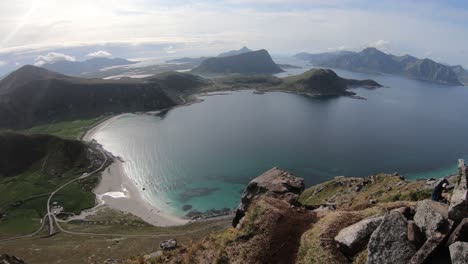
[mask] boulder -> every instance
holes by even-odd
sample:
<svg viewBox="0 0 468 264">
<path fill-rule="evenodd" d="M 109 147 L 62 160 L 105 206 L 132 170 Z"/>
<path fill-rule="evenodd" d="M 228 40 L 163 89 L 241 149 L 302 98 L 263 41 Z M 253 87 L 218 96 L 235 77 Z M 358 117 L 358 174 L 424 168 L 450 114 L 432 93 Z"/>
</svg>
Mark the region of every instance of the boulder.
<svg viewBox="0 0 468 264">
<path fill-rule="evenodd" d="M 396 208 L 390 211 L 393 212 L 398 212 L 402 214 L 408 220 L 409 220 L 413 219 L 415 212 L 414 208 L 408 207 L 410 206 L 406 206 L 404 207 Z"/>
<path fill-rule="evenodd" d="M 154 258 L 161 256 L 163 253 L 163 251 L 159 250 L 145 255 L 143 257 L 145 261 L 148 261 Z"/>
<path fill-rule="evenodd" d="M 330 212 L 334 211 L 335 210 L 331 208 L 326 206 L 320 206 L 320 207 L 313 210 L 313 212 L 315 212 L 317 217 L 320 218 L 324 217 L 326 215 Z"/>
<path fill-rule="evenodd" d="M 354 255 L 364 249 L 368 242 L 371 235 L 375 230 L 381 223 L 384 217 L 374 217 L 376 218 L 365 219 L 341 230 L 335 238 L 335 241 L 338 243 L 340 251 L 346 254 L 350 255 Z"/>
<path fill-rule="evenodd" d="M 454 243 L 449 247 L 452 264 L 464 264 L 468 263 L 468 242 L 463 242 L 459 241 Z"/>
<path fill-rule="evenodd" d="M 452 233 L 447 242 L 447 246 L 455 242 L 460 241 L 464 242 L 468 242 L 468 218 L 464 218 L 461 222 L 455 229 Z"/>
<path fill-rule="evenodd" d="M 431 237 L 433 232 L 438 231 L 442 233 L 446 233 L 449 228 L 450 224 L 448 220 L 448 205 L 429 200 L 424 200 L 417 203 L 416 212 L 414 216 L 414 221 L 425 234 L 427 238 Z"/>
<path fill-rule="evenodd" d="M 303 179 L 294 176 L 290 173 L 275 167 L 251 181 L 247 186 L 242 195 L 241 200 L 232 223 L 235 228 L 239 222 L 244 216 L 254 198 L 260 195 L 280 199 L 285 201 L 292 205 L 296 205 L 300 195 L 303 191 L 305 187 Z"/>
<path fill-rule="evenodd" d="M 468 169 L 464 161 L 465 160 L 460 159 L 458 169 L 459 169 L 459 173 L 453 192 L 450 202 L 450 206 L 448 212 L 448 217 L 457 223 L 459 222 L 464 218 L 468 218 L 468 181 L 467 179 Z"/>
<path fill-rule="evenodd" d="M 442 245 L 443 247 L 443 242 L 445 238 L 448 235 L 437 232 L 434 232 L 432 235 L 415 254 L 411 259 L 409 263 L 412 264 L 422 264 L 427 262 Z"/>
<path fill-rule="evenodd" d="M 418 248 L 423 244 L 425 240 L 425 236 L 421 231 L 419 227 L 413 222 L 415 221 L 408 221 L 408 240 L 410 241 Z"/>
<path fill-rule="evenodd" d="M 15 256 L 11 256 L 6 254 L 1 254 L 0 257 L 0 263 L 5 264 L 25 264 L 25 262 L 19 258 Z"/>
<path fill-rule="evenodd" d="M 373 233 L 370 238 L 368 245 L 368 253 L 367 264 L 384 264 L 407 263 L 416 252 L 417 250 L 414 244 L 408 240 L 408 223 L 404 216 L 397 212 L 392 212 L 392 213 L 385 215 L 381 224 Z"/>
<path fill-rule="evenodd" d="M 163 250 L 172 250 L 176 248 L 177 246 L 177 241 L 174 239 L 168 239 L 170 240 L 166 240 L 160 243 L 160 248 Z"/>
</svg>

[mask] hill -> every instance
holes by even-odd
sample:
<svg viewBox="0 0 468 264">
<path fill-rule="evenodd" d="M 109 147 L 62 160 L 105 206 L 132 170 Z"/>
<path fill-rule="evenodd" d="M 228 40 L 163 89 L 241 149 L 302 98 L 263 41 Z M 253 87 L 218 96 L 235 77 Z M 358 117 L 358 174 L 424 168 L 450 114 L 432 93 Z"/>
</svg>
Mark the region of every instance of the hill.
<svg viewBox="0 0 468 264">
<path fill-rule="evenodd" d="M 115 66 L 129 65 L 137 62 L 135 62 L 120 58 L 93 58 L 88 60 L 82 61 L 61 61 L 53 63 L 47 64 L 42 65 L 43 68 L 66 75 L 75 76 L 80 76 L 84 74 L 89 73 L 96 72 L 104 68 Z"/>
<path fill-rule="evenodd" d="M 295 58 L 308 61 L 313 64 L 320 64 L 330 60 L 335 59 L 342 56 L 347 55 L 353 54 L 355 52 L 347 51 L 338 51 L 334 52 L 327 52 L 315 54 L 307 53 L 299 53 L 293 56 L 295 57 Z"/>
<path fill-rule="evenodd" d="M 173 106 L 177 103 L 164 92 L 172 87 L 173 83 L 167 82 L 136 80 L 131 79 L 115 81 L 111 80 L 87 79 L 68 77 L 32 66 L 24 66 L 0 82 L 0 91 L 3 91 L 0 97 L 0 127 L 19 128 L 27 127 L 37 124 L 67 119 L 75 119 L 85 117 L 93 117 L 108 113 L 130 112 L 155 110 Z M 33 72 L 39 74 L 29 74 Z"/>
<path fill-rule="evenodd" d="M 372 80 L 356 80 L 341 78 L 334 71 L 327 69 L 312 69 L 300 75 L 288 77 L 284 78 L 284 86 L 288 90 L 317 95 L 327 96 L 328 95 L 350 95 L 355 94 L 346 90 L 355 86 L 376 87 L 381 87 L 381 85 Z"/>
<path fill-rule="evenodd" d="M 270 74 L 282 72 L 281 68 L 273 61 L 267 50 L 259 50 L 257 51 L 249 52 L 231 56 L 210 58 L 205 60 L 196 68 L 191 71 L 198 74 L 230 74 L 234 73 L 247 74 Z"/>
<path fill-rule="evenodd" d="M 86 168 L 92 164 L 87 155 L 87 147 L 84 143 L 74 140 L 67 140 L 57 137 L 49 135 L 33 135 L 29 136 L 20 134 L 10 133 L 0 133 L 0 177 L 4 177 L 13 176 L 24 172 L 35 166 L 47 174 L 57 176 L 72 168 Z"/>
<path fill-rule="evenodd" d="M 233 50 L 219 54 L 218 57 L 225 57 L 237 55 L 245 53 L 252 52 L 250 49 L 245 46 L 238 50 Z"/>
<path fill-rule="evenodd" d="M 400 56 L 396 56 L 385 53 L 375 48 L 367 48 L 362 51 L 357 53 L 340 54 L 336 54 L 325 56 L 321 56 L 321 54 L 315 54 L 315 56 L 299 56 L 300 58 L 309 59 L 319 58 L 319 65 L 323 67 L 346 69 L 351 71 L 383 73 L 388 74 L 401 75 L 416 79 L 450 85 L 462 85 L 456 74 L 451 67 L 428 59 L 419 59 L 410 55 Z"/>
<path fill-rule="evenodd" d="M 456 65 L 451 67 L 452 69 L 455 73 L 460 81 L 466 86 L 468 86 L 468 71 L 465 69 L 460 65 Z"/>
</svg>

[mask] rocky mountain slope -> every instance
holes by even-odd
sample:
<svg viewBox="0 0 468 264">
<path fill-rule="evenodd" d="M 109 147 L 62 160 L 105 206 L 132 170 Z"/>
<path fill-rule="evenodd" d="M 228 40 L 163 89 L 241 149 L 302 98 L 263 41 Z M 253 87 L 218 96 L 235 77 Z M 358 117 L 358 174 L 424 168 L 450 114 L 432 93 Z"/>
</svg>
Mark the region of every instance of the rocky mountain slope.
<svg viewBox="0 0 468 264">
<path fill-rule="evenodd" d="M 468 233 L 467 166 L 460 160 L 459 174 L 449 180 L 455 187 L 448 205 L 426 199 L 431 195 L 433 181 L 410 182 L 397 175 L 375 175 L 364 178 L 351 178 L 339 177 L 303 191 L 304 185 L 302 180 L 285 171 L 275 168 L 252 180 L 246 188 L 233 221 L 233 227 L 223 232 L 213 234 L 200 241 L 190 243 L 168 251 L 158 251 L 145 258 L 129 259 L 120 263 L 369 263 L 467 263 Z"/>
<path fill-rule="evenodd" d="M 449 85 L 462 85 L 459 77 L 450 66 L 435 62 L 429 59 L 419 59 L 409 55 L 401 56 L 396 56 L 385 53 L 375 48 L 367 48 L 362 51 L 357 53 L 331 54 L 308 54 L 306 55 L 302 54 L 295 55 L 302 59 L 311 60 L 320 66 L 324 67 L 337 68 L 361 72 L 371 72 L 391 74 L 409 76 L 407 77 Z"/>
<path fill-rule="evenodd" d="M 82 61 L 60 61 L 58 62 L 45 64 L 40 66 L 51 71 L 60 73 L 65 75 L 76 76 L 80 76 L 84 74 L 89 73 L 96 72 L 104 68 L 115 66 L 119 66 L 126 65 L 135 64 L 136 62 L 120 58 L 93 58 L 88 60 Z"/>
<path fill-rule="evenodd" d="M 282 72 L 281 68 L 273 61 L 269 53 L 265 50 L 259 50 L 257 51 L 249 52 L 231 56 L 210 58 L 205 60 L 196 68 L 191 71 L 198 74 L 230 74 L 234 73 L 247 74 L 270 74 Z"/>
</svg>

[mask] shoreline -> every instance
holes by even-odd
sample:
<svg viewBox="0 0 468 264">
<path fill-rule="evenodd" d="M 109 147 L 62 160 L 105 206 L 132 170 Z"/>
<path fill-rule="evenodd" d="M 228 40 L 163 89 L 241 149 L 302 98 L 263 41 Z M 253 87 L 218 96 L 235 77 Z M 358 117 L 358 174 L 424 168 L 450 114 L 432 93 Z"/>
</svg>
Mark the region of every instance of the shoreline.
<svg viewBox="0 0 468 264">
<path fill-rule="evenodd" d="M 180 218 L 163 212 L 153 206 L 143 198 L 137 187 L 124 171 L 123 162 L 117 157 L 113 156 L 111 164 L 106 169 L 101 172 L 100 181 L 93 191 L 96 197 L 98 204 L 94 207 L 83 212 L 72 219 L 82 219 L 89 215 L 93 215 L 103 208 L 108 207 L 125 213 L 129 213 L 138 217 L 149 224 L 162 227 L 173 226 L 178 226 L 186 224 L 190 222 L 189 220 Z M 81 138 L 81 141 L 90 142 L 94 140 L 93 136 L 114 120 L 128 113 L 125 113 L 112 116 L 98 123 L 86 131 Z M 163 111 L 167 109 L 157 111 Z"/>
</svg>

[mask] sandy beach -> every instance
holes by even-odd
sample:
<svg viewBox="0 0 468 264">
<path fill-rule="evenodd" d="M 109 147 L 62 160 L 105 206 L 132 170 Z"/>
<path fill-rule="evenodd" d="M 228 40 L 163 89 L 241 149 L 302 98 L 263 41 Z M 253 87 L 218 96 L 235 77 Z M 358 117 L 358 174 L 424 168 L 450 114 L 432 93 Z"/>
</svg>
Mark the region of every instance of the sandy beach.
<svg viewBox="0 0 468 264">
<path fill-rule="evenodd" d="M 169 215 L 162 212 L 148 203 L 147 201 L 143 199 L 138 189 L 129 177 L 125 174 L 122 161 L 117 158 L 115 158 L 113 163 L 102 172 L 100 182 L 94 191 L 96 195 L 99 204 L 95 208 L 81 214 L 87 215 L 106 206 L 124 212 L 133 214 L 148 223 L 157 226 L 170 226 L 187 224 L 188 220 Z M 98 124 L 86 132 L 82 139 L 84 141 L 91 141 L 94 135 L 108 124 L 123 115 L 116 115 Z M 80 216 L 75 217 L 80 219 Z"/>
</svg>

